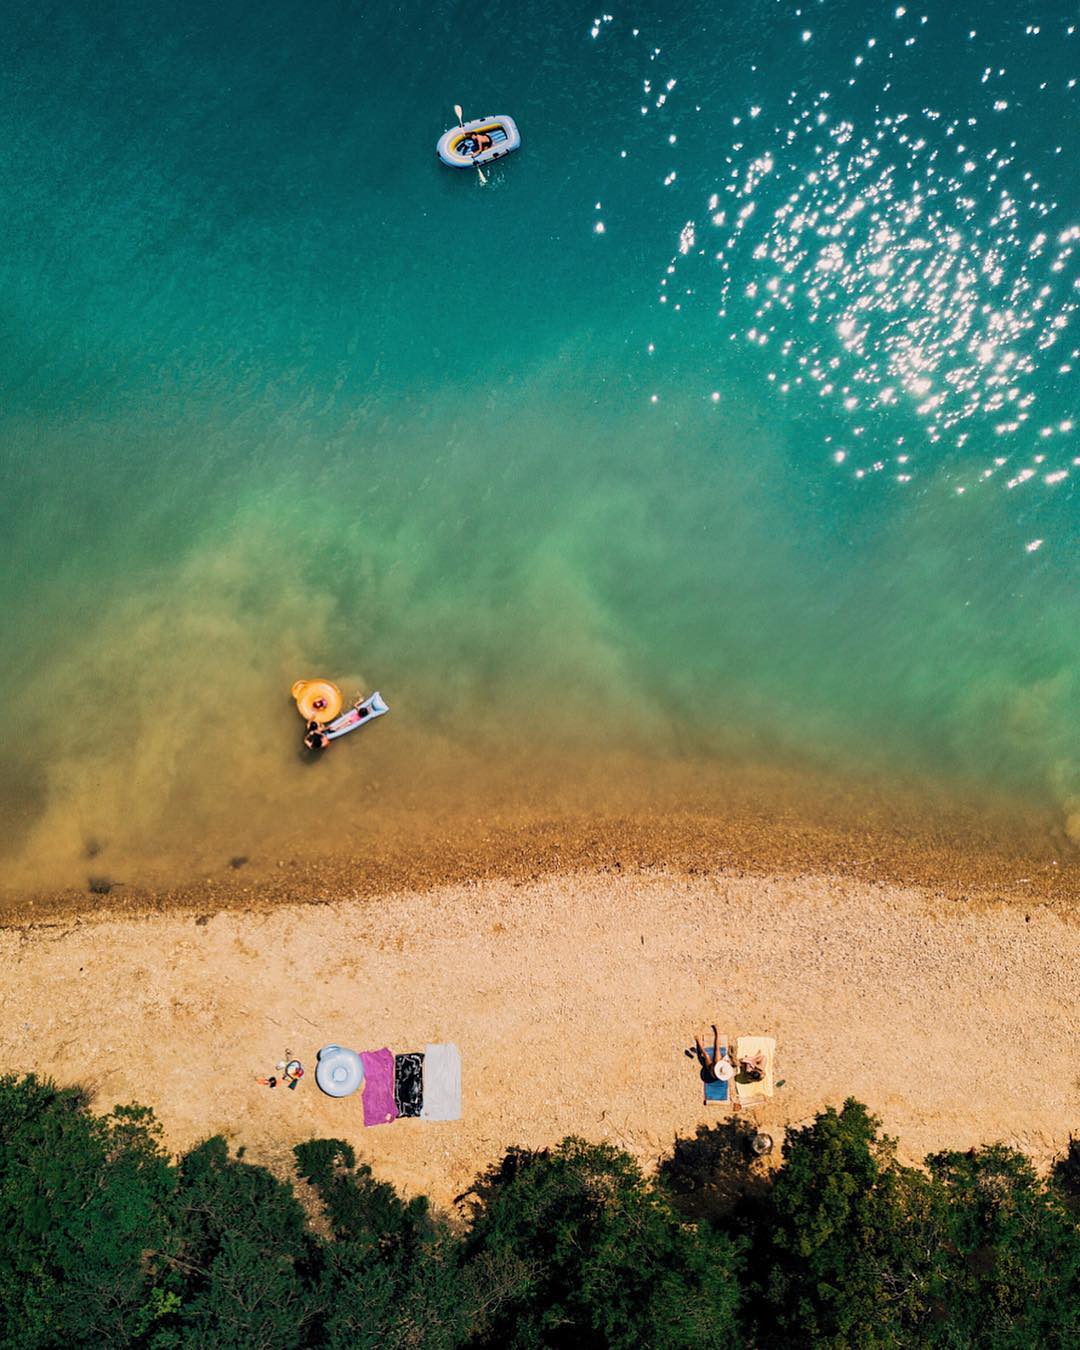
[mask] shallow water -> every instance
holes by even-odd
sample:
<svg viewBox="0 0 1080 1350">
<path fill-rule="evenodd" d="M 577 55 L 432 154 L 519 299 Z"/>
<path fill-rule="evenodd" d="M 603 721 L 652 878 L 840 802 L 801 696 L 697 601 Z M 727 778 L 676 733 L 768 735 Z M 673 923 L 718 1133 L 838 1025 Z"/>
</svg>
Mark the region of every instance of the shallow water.
<svg viewBox="0 0 1080 1350">
<path fill-rule="evenodd" d="M 1080 840 L 1080 618 L 1076 483 L 1080 467 L 1080 179 L 1080 21 L 1071 5 L 949 7 L 751 4 L 556 16 L 542 5 L 451 6 L 240 7 L 37 7 L 12 16 L 0 66 L 0 163 L 6 185 L 0 432 L 6 474 L 0 521 L 8 548 L 0 626 L 9 672 L 0 717 L 8 874 L 39 881 L 179 854 L 209 823 L 226 823 L 238 850 L 263 846 L 294 826 L 297 798 L 325 792 L 327 816 L 374 804 L 360 743 L 342 743 L 333 775 L 301 762 L 287 686 L 306 673 L 383 691 L 395 713 L 361 737 L 379 737 L 380 793 L 395 795 L 393 737 L 407 765 L 554 750 L 802 763 L 1016 793 Z M 456 103 L 517 117 L 525 149 L 479 181 L 438 165 L 432 150 Z"/>
</svg>

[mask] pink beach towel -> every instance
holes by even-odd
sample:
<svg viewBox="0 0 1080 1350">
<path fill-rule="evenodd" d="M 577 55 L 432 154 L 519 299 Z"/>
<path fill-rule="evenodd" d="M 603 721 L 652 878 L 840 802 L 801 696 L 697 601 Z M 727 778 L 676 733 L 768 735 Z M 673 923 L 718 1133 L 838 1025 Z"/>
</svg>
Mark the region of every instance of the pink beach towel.
<svg viewBox="0 0 1080 1350">
<path fill-rule="evenodd" d="M 398 1115 L 394 1094 L 395 1072 L 394 1054 L 386 1047 L 375 1051 L 360 1052 L 360 1057 L 364 1066 L 363 1101 L 364 1126 L 373 1126 L 393 1121 Z"/>
</svg>

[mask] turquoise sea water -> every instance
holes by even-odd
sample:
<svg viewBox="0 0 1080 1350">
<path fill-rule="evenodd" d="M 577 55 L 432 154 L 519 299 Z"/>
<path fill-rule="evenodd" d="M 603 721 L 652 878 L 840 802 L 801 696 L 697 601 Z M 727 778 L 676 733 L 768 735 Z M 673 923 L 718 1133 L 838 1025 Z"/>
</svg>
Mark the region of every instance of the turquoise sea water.
<svg viewBox="0 0 1080 1350">
<path fill-rule="evenodd" d="M 1080 840 L 1080 617 L 1076 480 L 1080 477 L 1080 22 L 1074 5 L 643 4 L 613 14 L 546 5 L 208 4 L 114 4 L 9 8 L 0 66 L 0 168 L 4 185 L 0 430 L 3 461 L 0 749 L 7 866 L 43 878 L 101 847 L 120 864 L 180 845 L 200 823 L 227 815 L 241 844 L 274 836 L 314 780 L 294 752 L 299 726 L 284 694 L 296 675 L 324 674 L 383 690 L 395 711 L 379 728 L 383 791 L 394 792 L 392 736 L 411 736 L 412 756 L 547 748 L 810 762 L 1003 790 L 1042 805 Z M 479 180 L 438 165 L 433 147 L 461 101 L 468 115 L 512 113 L 525 148 Z M 350 788 L 366 753 L 348 741 L 333 753 Z"/>
</svg>

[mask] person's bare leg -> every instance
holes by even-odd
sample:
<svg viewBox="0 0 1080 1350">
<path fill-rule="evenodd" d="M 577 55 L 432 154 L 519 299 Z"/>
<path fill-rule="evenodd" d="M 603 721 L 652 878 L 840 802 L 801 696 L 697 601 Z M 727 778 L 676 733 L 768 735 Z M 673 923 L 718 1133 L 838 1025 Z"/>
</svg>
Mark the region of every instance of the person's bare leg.
<svg viewBox="0 0 1080 1350">
<path fill-rule="evenodd" d="M 719 1040 L 717 1028 L 713 1023 L 712 1028 L 714 1035 L 712 1057 L 712 1061 L 714 1065 L 718 1062 L 719 1048 Z"/>
<path fill-rule="evenodd" d="M 706 1052 L 702 1046 L 700 1039 L 695 1034 L 694 1042 L 696 1053 L 700 1064 L 702 1068 L 709 1068 L 709 1063 Z"/>
</svg>

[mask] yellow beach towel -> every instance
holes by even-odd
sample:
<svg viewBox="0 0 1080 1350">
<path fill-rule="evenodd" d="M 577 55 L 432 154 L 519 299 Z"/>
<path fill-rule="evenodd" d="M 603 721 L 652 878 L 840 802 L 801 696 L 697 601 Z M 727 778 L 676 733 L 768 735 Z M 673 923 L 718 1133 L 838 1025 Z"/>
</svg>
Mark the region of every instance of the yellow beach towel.
<svg viewBox="0 0 1080 1350">
<path fill-rule="evenodd" d="M 736 1045 L 736 1066 L 745 1058 L 752 1058 L 760 1052 L 764 1055 L 765 1069 L 763 1078 L 756 1081 L 744 1081 L 744 1076 L 740 1073 L 736 1073 L 735 1088 L 737 1099 L 741 1105 L 754 1105 L 772 1097 L 774 1088 L 774 1065 L 776 1046 L 775 1037 L 738 1037 Z"/>
</svg>

